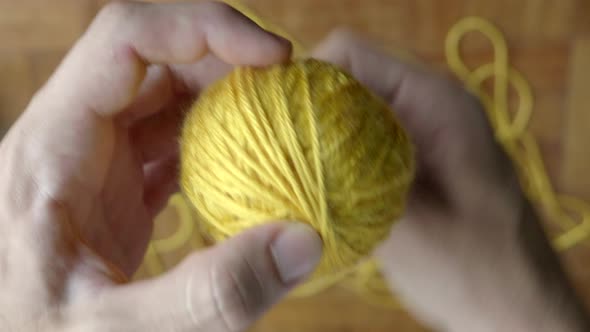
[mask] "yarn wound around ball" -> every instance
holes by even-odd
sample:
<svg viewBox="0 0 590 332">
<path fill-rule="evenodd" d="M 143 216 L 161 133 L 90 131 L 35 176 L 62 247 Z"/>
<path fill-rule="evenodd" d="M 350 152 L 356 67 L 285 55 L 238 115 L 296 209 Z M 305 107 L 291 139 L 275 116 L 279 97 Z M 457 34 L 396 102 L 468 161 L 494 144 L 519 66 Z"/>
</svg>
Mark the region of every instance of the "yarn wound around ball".
<svg viewBox="0 0 590 332">
<path fill-rule="evenodd" d="M 239 67 L 204 91 L 187 114 L 181 133 L 181 186 L 183 193 L 198 214 L 200 230 L 214 242 L 221 241 L 252 227 L 277 220 L 295 220 L 309 224 L 319 233 L 324 245 L 324 254 L 311 280 L 301 288 L 300 292 L 335 282 L 365 261 L 377 245 L 388 236 L 391 227 L 403 212 L 407 194 L 414 176 L 414 153 L 410 139 L 387 104 L 350 75 L 334 65 L 314 59 L 302 59 L 265 68 Z"/>
</svg>

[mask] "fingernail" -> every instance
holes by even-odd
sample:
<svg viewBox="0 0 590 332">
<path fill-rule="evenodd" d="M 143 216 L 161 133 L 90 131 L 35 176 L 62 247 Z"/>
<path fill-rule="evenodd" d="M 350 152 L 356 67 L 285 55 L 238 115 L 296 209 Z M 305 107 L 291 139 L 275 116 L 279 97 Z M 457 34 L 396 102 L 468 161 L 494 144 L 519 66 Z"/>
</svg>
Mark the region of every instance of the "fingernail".
<svg viewBox="0 0 590 332">
<path fill-rule="evenodd" d="M 299 280 L 313 272 L 321 257 L 323 244 L 321 239 L 315 230 L 305 224 L 299 223 L 292 223 L 285 227 L 274 240 L 271 245 L 271 252 L 277 269 L 283 282 L 286 283 L 291 283 Z"/>
</svg>

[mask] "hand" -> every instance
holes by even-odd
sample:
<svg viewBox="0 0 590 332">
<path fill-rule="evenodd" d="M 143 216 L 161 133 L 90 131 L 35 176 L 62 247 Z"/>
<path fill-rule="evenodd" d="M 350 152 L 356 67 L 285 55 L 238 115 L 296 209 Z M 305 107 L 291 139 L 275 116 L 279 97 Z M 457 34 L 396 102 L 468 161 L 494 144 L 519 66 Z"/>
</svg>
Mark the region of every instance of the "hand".
<svg viewBox="0 0 590 332">
<path fill-rule="evenodd" d="M 228 6 L 217 3 L 151 4 L 126 2 L 109 5 L 102 11 L 47 83 L 34 97 L 26 110 L 0 144 L 0 331 L 236 331 L 244 328 L 313 269 L 321 253 L 321 240 L 308 227 L 292 223 L 277 223 L 252 230 L 209 250 L 191 256 L 175 270 L 161 278 L 128 285 L 120 284 L 136 270 L 144 254 L 151 232 L 153 219 L 177 187 L 177 131 L 185 104 L 198 96 L 199 90 L 237 64 L 265 65 L 288 60 L 290 53 L 290 43 L 263 30 Z"/>
<path fill-rule="evenodd" d="M 519 187 L 517 176 L 509 161 L 493 138 L 493 133 L 478 102 L 457 84 L 441 76 L 391 58 L 349 33 L 340 31 L 331 35 L 314 53 L 316 57 L 333 62 L 347 69 L 363 83 L 388 102 L 415 142 L 418 167 L 416 179 L 403 220 L 393 228 L 391 237 L 377 252 L 392 287 L 405 304 L 419 319 L 433 327 L 446 331 L 586 331 L 589 327 L 586 316 L 571 288 L 564 273 L 543 232 L 539 222 Z"/>
</svg>

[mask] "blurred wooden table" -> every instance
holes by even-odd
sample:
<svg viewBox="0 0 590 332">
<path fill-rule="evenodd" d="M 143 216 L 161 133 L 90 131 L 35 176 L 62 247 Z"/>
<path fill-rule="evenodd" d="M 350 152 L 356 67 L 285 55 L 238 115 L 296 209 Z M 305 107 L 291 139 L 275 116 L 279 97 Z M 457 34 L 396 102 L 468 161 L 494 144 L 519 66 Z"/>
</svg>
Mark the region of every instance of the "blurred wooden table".
<svg viewBox="0 0 590 332">
<path fill-rule="evenodd" d="M 293 34 L 307 46 L 312 46 L 336 26 L 344 25 L 366 34 L 392 51 L 406 50 L 433 64 L 444 64 L 443 42 L 448 29 L 460 18 L 469 15 L 479 15 L 497 24 L 507 36 L 513 63 L 531 82 L 536 103 L 531 127 L 539 142 L 551 176 L 558 190 L 590 199 L 590 98 L 590 1 L 584 0 L 371 0 L 244 0 L 256 11 Z M 31 96 L 44 82 L 68 49 L 84 30 L 104 1 L 100 0 L 0 0 L 0 128 L 7 128 L 21 112 Z M 260 332 L 273 331 L 350 331 L 411 331 L 424 331 L 402 311 L 385 310 L 362 302 L 354 295 L 343 290 L 335 289 L 309 299 L 288 301 L 278 306 L 252 330 Z M 584 261 L 590 256 L 590 247 L 584 244 L 566 252 L 563 256 L 585 298 L 590 301 L 590 269 Z M 487 44 L 474 42 L 464 50 L 468 58 L 479 59 L 491 57 L 491 48 Z"/>
</svg>

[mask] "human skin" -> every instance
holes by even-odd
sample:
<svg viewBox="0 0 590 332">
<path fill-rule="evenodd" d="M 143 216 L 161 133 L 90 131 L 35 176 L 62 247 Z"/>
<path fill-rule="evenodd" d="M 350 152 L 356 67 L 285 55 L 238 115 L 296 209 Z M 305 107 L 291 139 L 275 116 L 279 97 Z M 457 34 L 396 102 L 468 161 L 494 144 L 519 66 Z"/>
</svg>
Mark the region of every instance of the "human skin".
<svg viewBox="0 0 590 332">
<path fill-rule="evenodd" d="M 322 251 L 321 240 L 311 228 L 292 221 L 277 222 L 251 230 L 210 249 L 193 254 L 171 272 L 149 281 L 127 283 L 141 262 L 150 236 L 153 219 L 177 187 L 178 148 L 176 139 L 185 103 L 198 97 L 199 91 L 237 65 L 264 66 L 289 60 L 291 44 L 263 30 L 226 5 L 215 3 L 146 4 L 123 2 L 106 6 L 42 89 L 38 91 L 0 146 L 0 330 L 18 331 L 243 331 L 315 268 Z M 429 72 L 395 60 L 348 33 L 336 32 L 321 43 L 313 55 L 341 66 L 390 103 L 417 146 L 419 170 L 404 220 L 394 227 L 391 237 L 378 251 L 390 283 L 415 316 L 435 329 L 454 331 L 586 331 L 586 317 L 517 182 L 513 169 L 496 143 L 477 102 L 458 85 Z"/>
<path fill-rule="evenodd" d="M 480 104 L 455 81 L 416 64 L 410 64 L 393 58 L 347 30 L 333 32 L 314 52 L 314 56 L 333 62 L 348 70 L 359 80 L 388 102 L 414 141 L 417 151 L 418 172 L 403 220 L 394 227 L 390 237 L 377 251 L 386 278 L 405 306 L 422 322 L 440 331 L 586 331 L 590 329 L 587 316 L 544 232 L 538 217 L 523 193 L 513 166 L 496 141 Z"/>
<path fill-rule="evenodd" d="M 321 255 L 322 245 L 320 238 L 311 228 L 295 222 L 277 222 L 249 231 L 210 249 L 191 255 L 177 268 L 161 277 L 142 282 L 126 283 L 141 262 L 152 230 L 153 219 L 177 187 L 177 132 L 185 101 L 197 98 L 200 90 L 236 65 L 264 66 L 289 60 L 291 44 L 263 30 L 227 5 L 212 2 L 165 4 L 121 2 L 106 6 L 49 80 L 36 95 L 2 142 L 0 150 L 0 331 L 241 331 L 313 270 Z"/>
</svg>

